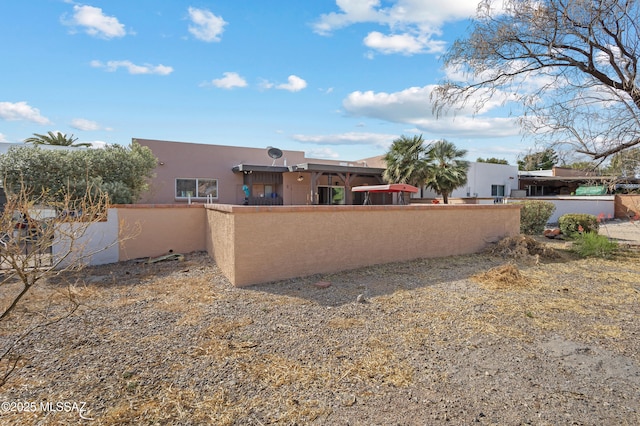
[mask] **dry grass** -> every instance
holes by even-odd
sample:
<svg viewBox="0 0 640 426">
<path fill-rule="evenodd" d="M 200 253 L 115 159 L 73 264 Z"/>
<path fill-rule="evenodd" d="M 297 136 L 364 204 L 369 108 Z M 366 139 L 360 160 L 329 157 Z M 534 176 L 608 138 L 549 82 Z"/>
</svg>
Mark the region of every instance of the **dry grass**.
<svg viewBox="0 0 640 426">
<path fill-rule="evenodd" d="M 512 289 L 529 285 L 529 281 L 522 275 L 516 264 L 509 263 L 492 268 L 487 271 L 479 273 L 471 277 L 475 281 L 480 282 L 490 289 Z"/>
<path fill-rule="evenodd" d="M 469 410 L 500 415 L 493 420 L 513 424 L 531 422 L 562 423 L 567 412 L 578 422 L 590 423 L 585 414 L 607 416 L 592 401 L 620 406 L 639 402 L 633 376 L 615 378 L 626 387 L 624 400 L 615 392 L 594 396 L 599 389 L 599 370 L 590 371 L 590 381 L 579 382 L 588 406 L 556 400 L 556 406 L 543 405 L 566 380 L 557 376 L 558 360 L 546 364 L 540 344 L 555 336 L 600 350 L 612 351 L 610 357 L 625 356 L 640 364 L 638 334 L 640 252 L 627 252 L 615 259 L 581 260 L 565 257 L 561 248 L 522 238 L 499 243 L 490 254 L 423 260 L 269 284 L 248 289 L 232 289 L 205 257 L 188 256 L 185 262 L 154 265 L 122 265 L 120 273 L 98 268 L 91 273 L 105 278 L 77 289 L 88 307 L 74 320 L 42 332 L 21 347 L 26 361 L 0 399 L 87 400 L 95 424 L 284 424 L 387 424 L 438 424 L 445 417 L 460 423 L 474 422 Z M 0 420 L 13 424 L 55 424 L 78 421 L 74 414 L 10 413 Z M 63 287 L 51 284 L 33 293 L 34 300 L 57 300 Z M 520 377 L 533 373 L 541 384 L 533 392 Z M 511 399 L 539 404 L 536 412 L 522 406 L 506 407 Z M 632 424 L 638 417 L 632 413 L 608 420 Z M 312 285 L 320 280 L 333 282 L 326 290 Z M 368 303 L 355 303 L 356 295 L 366 292 Z"/>
</svg>

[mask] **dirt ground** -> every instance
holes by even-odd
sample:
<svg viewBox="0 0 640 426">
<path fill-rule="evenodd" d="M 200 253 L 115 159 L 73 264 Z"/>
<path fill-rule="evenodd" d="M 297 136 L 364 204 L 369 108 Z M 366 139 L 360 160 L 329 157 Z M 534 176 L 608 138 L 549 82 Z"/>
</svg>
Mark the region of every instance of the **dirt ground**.
<svg viewBox="0 0 640 426">
<path fill-rule="evenodd" d="M 633 221 L 614 219 L 616 220 L 606 221 L 600 224 L 599 233 L 619 242 L 622 245 L 630 245 L 640 247 L 640 221 Z"/>
<path fill-rule="evenodd" d="M 351 425 L 436 425 L 440 424 L 519 425 L 640 425 L 640 251 L 627 241 L 621 253 L 612 259 L 577 259 L 567 250 L 567 241 L 520 238 L 498 244 L 485 253 L 439 259 L 425 259 L 283 281 L 246 288 L 233 288 L 205 253 L 190 253 L 181 260 L 152 263 L 130 262 L 87 269 L 80 275 L 59 277 L 33 294 L 8 328 L 0 330 L 4 344 L 16 338 L 19 327 L 37 323 L 46 311 L 50 318 L 61 313 L 70 291 L 81 307 L 73 316 L 36 330 L 15 347 L 22 357 L 8 383 L 0 389 L 0 423 L 22 425 L 92 424 Z"/>
</svg>

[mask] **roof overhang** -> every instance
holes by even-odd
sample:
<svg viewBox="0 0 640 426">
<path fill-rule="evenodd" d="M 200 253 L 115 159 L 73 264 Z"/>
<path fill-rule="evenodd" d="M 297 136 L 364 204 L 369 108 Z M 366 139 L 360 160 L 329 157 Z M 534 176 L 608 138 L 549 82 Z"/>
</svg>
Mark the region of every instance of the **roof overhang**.
<svg viewBox="0 0 640 426">
<path fill-rule="evenodd" d="M 596 181 L 603 182 L 609 182 L 616 181 L 616 178 L 612 176 L 582 176 L 578 177 L 574 176 L 540 176 L 524 175 L 520 175 L 519 178 L 520 181 L 526 181 L 549 182 L 568 182 L 566 183 L 575 182 L 579 183 L 582 182 Z"/>
<path fill-rule="evenodd" d="M 256 165 L 244 164 L 240 164 L 233 167 L 232 170 L 234 173 L 245 172 L 261 172 L 282 173 L 289 172 L 289 168 L 285 166 L 274 166 Z"/>
<path fill-rule="evenodd" d="M 362 175 L 374 175 L 372 176 L 380 175 L 384 172 L 385 168 L 380 168 L 356 166 L 346 166 L 315 163 L 303 163 L 292 166 L 289 166 L 289 171 L 294 172 L 309 172 L 332 173 L 348 173 Z"/>
</svg>

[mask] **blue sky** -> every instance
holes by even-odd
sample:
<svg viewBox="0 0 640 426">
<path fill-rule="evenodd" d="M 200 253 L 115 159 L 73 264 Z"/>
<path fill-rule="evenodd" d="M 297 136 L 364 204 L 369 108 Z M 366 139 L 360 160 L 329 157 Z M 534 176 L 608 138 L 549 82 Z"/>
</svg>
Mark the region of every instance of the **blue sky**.
<svg viewBox="0 0 640 426">
<path fill-rule="evenodd" d="M 468 160 L 484 157 L 506 158 L 513 165 L 518 155 L 525 155 L 528 145 L 522 141 L 514 118 L 496 105 L 474 117 L 461 111 L 455 117 L 436 119 L 431 112 L 430 89 L 445 77 L 440 57 L 450 43 L 465 32 L 478 0 L 379 0 L 218 0 L 214 1 L 126 0 L 92 1 L 85 3 L 63 0 L 13 0 L 0 3 L 3 65 L 0 69 L 0 142 L 20 142 L 34 134 L 60 130 L 85 142 L 130 144 L 132 137 L 262 148 L 269 146 L 306 152 L 307 157 L 355 160 L 383 154 L 396 137 L 422 134 L 426 140 L 446 139 L 469 151 Z"/>
</svg>

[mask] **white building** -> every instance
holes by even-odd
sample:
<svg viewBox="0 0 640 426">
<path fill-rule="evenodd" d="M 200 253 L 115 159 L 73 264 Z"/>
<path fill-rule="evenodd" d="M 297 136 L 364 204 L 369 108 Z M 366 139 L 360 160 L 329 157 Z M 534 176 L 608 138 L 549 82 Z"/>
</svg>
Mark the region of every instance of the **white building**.
<svg viewBox="0 0 640 426">
<path fill-rule="evenodd" d="M 474 162 L 470 162 L 467 177 L 467 184 L 454 190 L 449 196 L 451 198 L 489 198 L 494 200 L 512 196 L 512 190 L 518 190 L 518 167 L 514 165 L 507 165 L 490 163 Z M 418 193 L 415 197 L 430 198 L 438 198 L 437 194 L 425 186 L 422 189 L 422 194 Z"/>
</svg>

